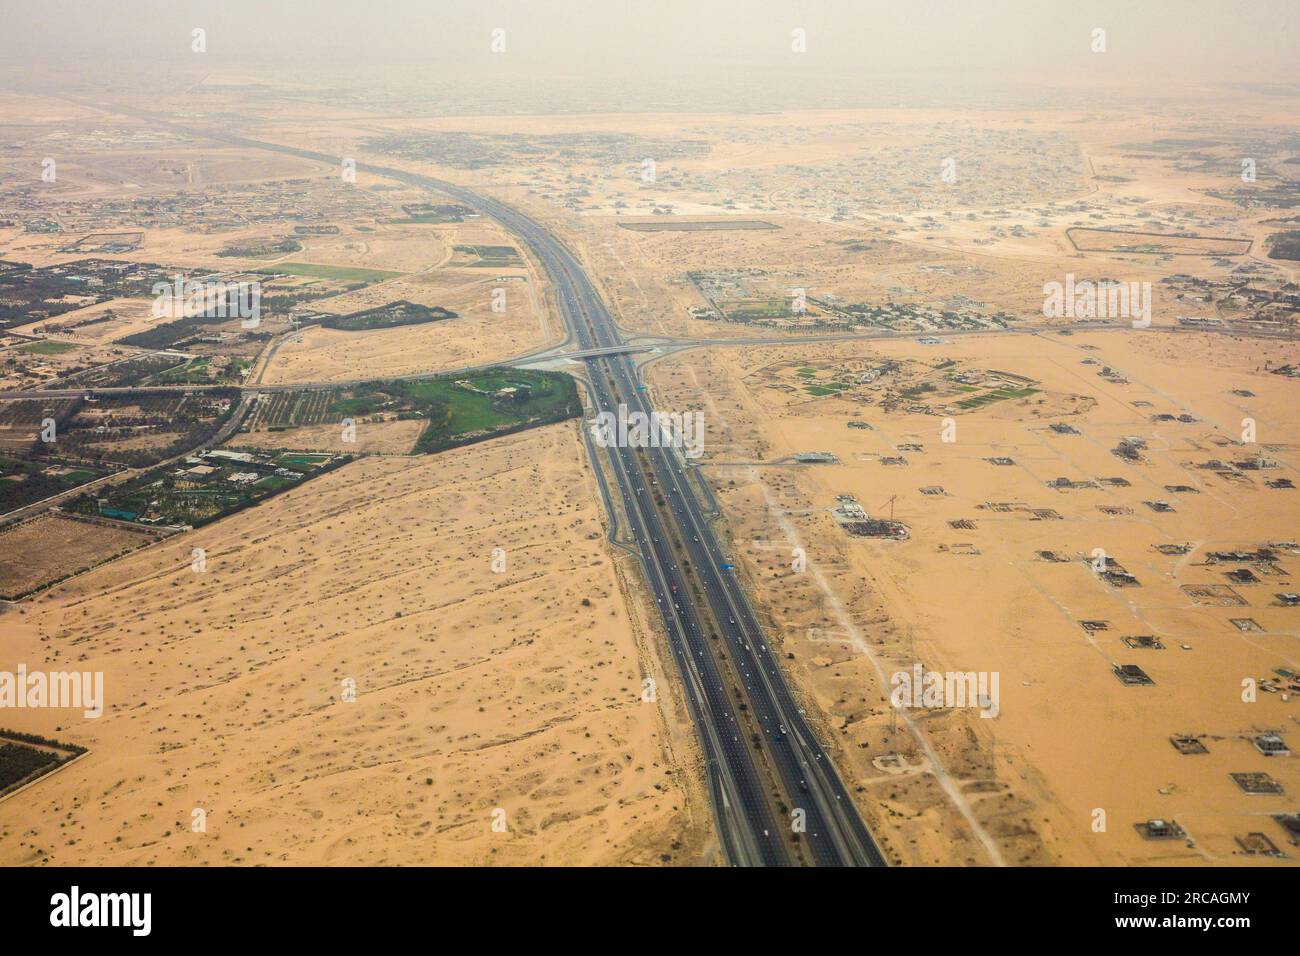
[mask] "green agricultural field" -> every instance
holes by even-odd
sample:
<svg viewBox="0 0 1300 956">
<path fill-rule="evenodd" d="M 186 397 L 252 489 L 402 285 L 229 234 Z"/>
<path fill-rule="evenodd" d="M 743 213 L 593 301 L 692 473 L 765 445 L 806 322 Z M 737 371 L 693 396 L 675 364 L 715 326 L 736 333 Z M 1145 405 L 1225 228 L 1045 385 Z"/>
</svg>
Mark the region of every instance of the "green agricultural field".
<svg viewBox="0 0 1300 956">
<path fill-rule="evenodd" d="M 48 751 L 4 741 L 0 745 L 0 792 L 6 792 L 53 769 L 59 762 L 59 756 Z"/>
<path fill-rule="evenodd" d="M 455 245 L 454 251 L 469 256 L 473 256 L 475 261 L 467 264 L 472 267 L 500 267 L 522 265 L 523 261 L 515 247 L 490 245 Z"/>
<path fill-rule="evenodd" d="M 46 340 L 47 341 L 34 342 L 21 346 L 19 350 L 23 352 L 44 355 L 57 355 L 82 347 L 74 343 L 61 342 Z"/>
<path fill-rule="evenodd" d="M 349 267 L 292 262 L 285 262 L 271 267 L 255 270 L 261 274 L 280 274 L 338 280 L 348 282 L 354 281 L 371 283 L 403 275 L 398 272 Z"/>
<path fill-rule="evenodd" d="M 971 398 L 964 399 L 957 403 L 959 408 L 968 409 L 973 409 L 1004 400 L 1022 398 L 1037 393 L 1038 389 L 1032 388 L 1025 388 L 1013 389 L 999 388 Z"/>
<path fill-rule="evenodd" d="M 445 215 L 437 213 L 421 213 L 405 217 L 386 220 L 390 224 L 400 225 L 407 224 L 442 224 L 463 221 L 463 217 Z"/>
<path fill-rule="evenodd" d="M 63 743 L 35 735 L 0 728 L 0 796 L 7 794 L 68 762 L 87 750 L 83 747 Z"/>
</svg>

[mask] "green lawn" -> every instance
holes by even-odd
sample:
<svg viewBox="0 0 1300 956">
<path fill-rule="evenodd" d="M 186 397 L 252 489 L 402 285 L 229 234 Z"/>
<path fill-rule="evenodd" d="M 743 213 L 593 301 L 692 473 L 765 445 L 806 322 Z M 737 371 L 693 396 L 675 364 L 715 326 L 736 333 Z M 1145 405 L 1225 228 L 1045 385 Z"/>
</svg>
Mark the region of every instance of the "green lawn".
<svg viewBox="0 0 1300 956">
<path fill-rule="evenodd" d="M 362 396 L 352 398 L 340 399 L 331 406 L 331 411 L 345 417 L 354 417 L 362 415 L 369 415 L 379 408 L 382 400 L 377 396 Z"/>
<path fill-rule="evenodd" d="M 407 392 L 412 396 L 424 399 L 439 399 L 446 402 L 450 409 L 450 417 L 442 428 L 435 427 L 440 433 L 448 435 L 493 428 L 511 421 L 512 417 L 493 407 L 491 397 L 475 393 L 458 386 L 450 380 L 435 380 L 414 382 Z M 483 376 L 471 380 L 480 388 L 487 387 Z"/>
<path fill-rule="evenodd" d="M 308 466 L 314 467 L 319 466 L 330 460 L 331 455 L 327 454 L 293 453 L 289 453 L 274 459 L 274 464 L 281 467 Z"/>
<path fill-rule="evenodd" d="M 494 401 L 491 394 L 484 394 L 459 386 L 453 378 L 440 378 L 403 383 L 404 394 L 420 403 L 432 403 L 430 424 L 421 436 L 417 450 L 435 450 L 457 436 L 509 427 L 532 420 L 542 420 L 566 417 L 578 411 L 576 389 L 571 378 L 552 374 L 503 369 L 466 376 L 460 380 L 467 381 L 476 388 L 492 392 L 508 386 L 526 386 L 530 396 L 523 402 Z"/>
<path fill-rule="evenodd" d="M 52 355 L 61 354 L 79 348 L 78 344 L 46 340 L 20 346 L 20 351 L 44 355 Z"/>
<path fill-rule="evenodd" d="M 765 318 L 788 317 L 793 314 L 790 301 L 783 299 L 763 299 L 761 300 L 738 300 L 723 305 L 722 309 L 725 315 L 736 318 Z"/>
</svg>

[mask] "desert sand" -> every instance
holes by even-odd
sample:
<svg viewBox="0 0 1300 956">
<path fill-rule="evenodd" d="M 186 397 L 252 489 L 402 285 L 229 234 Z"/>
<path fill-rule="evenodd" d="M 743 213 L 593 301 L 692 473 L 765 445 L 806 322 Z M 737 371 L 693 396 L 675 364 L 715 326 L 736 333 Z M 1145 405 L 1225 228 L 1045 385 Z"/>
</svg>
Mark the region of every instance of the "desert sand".
<svg viewBox="0 0 1300 956">
<path fill-rule="evenodd" d="M 230 443 L 231 447 L 256 449 L 328 451 L 357 454 L 393 454 L 402 455 L 410 453 L 421 432 L 428 423 L 423 420 L 398 420 L 376 421 L 363 420 L 355 423 L 352 433 L 353 441 L 343 441 L 343 428 L 338 425 L 324 425 L 304 426 L 278 431 L 263 430 L 238 433 Z"/>
<path fill-rule="evenodd" d="M 693 737 L 669 690 L 652 703 L 642 701 L 642 677 L 657 673 L 645 633 L 629 613 L 605 540 L 595 490 L 572 422 L 426 458 L 366 458 L 251 510 L 104 567 L 4 614 L 6 667 L 103 670 L 108 708 L 98 720 L 51 710 L 9 713 L 7 726 L 82 742 L 91 754 L 0 805 L 0 860 L 7 864 L 416 864 L 592 864 L 698 862 L 708 839 L 709 811 L 697 786 Z M 206 549 L 206 571 L 191 570 L 193 548 Z M 505 571 L 493 572 L 493 548 L 504 549 Z M 195 810 L 205 811 L 205 832 L 194 832 Z"/>
<path fill-rule="evenodd" d="M 1244 703 L 1242 680 L 1260 682 L 1300 663 L 1295 609 L 1279 606 L 1275 593 L 1293 590 L 1300 567 L 1294 491 L 1268 488 L 1265 479 L 1296 474 L 1292 382 L 1259 369 L 1258 344 L 1220 336 L 1114 333 L 973 337 L 928 346 L 906 341 L 688 351 L 650 366 L 660 405 L 702 408 L 708 423 L 704 466 L 720 493 L 732 537 L 801 690 L 813 704 L 891 852 L 903 863 L 1243 863 L 1235 838 L 1257 830 L 1286 843 L 1266 813 L 1296 812 L 1300 783 L 1293 759 L 1263 757 L 1251 740 L 1267 730 L 1295 737 L 1294 699 L 1263 691 Z M 1033 377 L 1039 393 L 952 414 L 954 441 L 943 441 L 944 416 L 880 408 L 888 376 L 831 396 L 810 396 L 794 368 L 832 370 L 877 365 L 889 358 L 904 363 L 899 375 L 919 377 L 949 359 L 957 370 L 990 369 Z M 931 670 L 1000 673 L 1001 713 L 983 720 L 975 710 L 912 710 L 915 732 L 890 714 L 888 678 L 918 661 Z M 1255 566 L 1261 582 L 1236 588 L 1243 606 L 1211 606 L 1182 588 L 1226 584 L 1225 572 L 1252 562 L 1206 564 L 1209 551 L 1250 550 L 1272 544 L 1277 568 Z M 831 518 L 837 495 L 852 494 L 873 517 L 895 517 L 911 531 L 904 542 L 851 538 Z M 1233 481 L 1196 465 L 1263 454 L 1279 465 Z M 1134 824 L 1154 818 L 1177 819 L 1194 841 L 1143 841 Z M 1097 547 L 1139 579 L 1138 587 L 1113 587 L 1089 566 Z M 1228 775 L 1267 771 L 1286 789 L 1281 795 L 1246 795 Z M 1125 435 L 1147 438 L 1145 461 L 1130 465 L 1110 452 Z M 1110 671 L 1115 663 L 1140 665 L 1156 683 L 1125 687 Z M 1061 489 L 1048 481 L 1125 477 L 1131 486 Z M 1171 735 L 1201 735 L 1210 753 L 1183 756 L 1170 743 Z M 839 463 L 798 466 L 781 461 L 800 451 L 831 451 Z M 1134 649 L 1122 641 L 1134 635 L 1155 635 L 1166 649 Z M 1279 343 L 1269 350 L 1274 364 L 1296 360 L 1296 346 Z M 1241 418 L 1256 419 L 1258 443 L 1240 442 Z M 1125 372 L 1128 385 L 1098 377 L 1102 363 Z M 808 571 L 790 570 L 794 547 L 806 550 Z M 1150 421 L 1157 413 L 1191 414 L 1193 423 Z M 1184 555 L 1162 555 L 1156 544 L 1190 545 Z M 1232 618 L 1252 618 L 1259 632 L 1241 633 Z M 1145 500 L 1168 500 L 1174 512 L 1154 513 Z M 1053 434 L 1051 422 L 1072 424 L 1079 435 Z M 1083 620 L 1106 620 L 1108 630 L 1088 633 Z M 1105 831 L 1092 830 L 1096 810 L 1105 812 Z M 984 460 L 1002 455 L 1016 463 L 1003 468 Z M 1059 514 L 1039 519 L 1031 508 Z"/>
</svg>

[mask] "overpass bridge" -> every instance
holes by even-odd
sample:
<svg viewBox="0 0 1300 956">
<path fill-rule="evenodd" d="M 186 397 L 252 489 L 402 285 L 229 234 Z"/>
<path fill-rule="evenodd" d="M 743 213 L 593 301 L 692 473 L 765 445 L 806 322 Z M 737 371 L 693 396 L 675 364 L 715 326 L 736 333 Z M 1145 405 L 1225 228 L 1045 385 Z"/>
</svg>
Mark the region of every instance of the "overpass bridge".
<svg viewBox="0 0 1300 956">
<path fill-rule="evenodd" d="M 530 356 L 523 359 L 502 363 L 513 367 L 537 364 L 563 359 L 579 360 L 591 357 L 608 356 L 653 351 L 660 347 L 656 345 L 631 345 L 623 344 L 619 345 L 584 349 L 575 351 L 546 353 Z"/>
</svg>

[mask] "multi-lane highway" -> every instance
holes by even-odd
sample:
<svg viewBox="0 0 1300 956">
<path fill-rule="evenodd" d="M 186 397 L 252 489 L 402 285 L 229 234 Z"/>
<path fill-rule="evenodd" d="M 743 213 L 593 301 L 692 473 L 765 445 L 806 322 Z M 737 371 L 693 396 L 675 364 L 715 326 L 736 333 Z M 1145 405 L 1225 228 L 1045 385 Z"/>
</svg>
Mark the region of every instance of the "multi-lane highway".
<svg viewBox="0 0 1300 956">
<path fill-rule="evenodd" d="M 681 450 L 671 447 L 602 447 L 589 443 L 597 452 L 596 467 L 612 475 L 623 519 L 638 549 L 648 583 L 662 617 L 709 768 L 709 785 L 726 859 L 737 865 L 883 865 L 884 861 L 829 758 L 818 743 L 781 674 L 778 663 L 724 551 L 713 535 Z M 653 412 L 620 333 L 599 293 L 572 252 L 539 223 L 508 205 L 454 184 L 402 170 L 358 164 L 357 170 L 444 193 L 494 219 L 520 239 L 550 277 L 569 336 L 585 356 L 591 406 L 596 413 Z M 166 124 L 211 139 L 337 164 L 338 159 L 318 152 L 172 124 Z M 156 123 L 161 117 L 139 114 Z"/>
<path fill-rule="evenodd" d="M 729 558 L 712 533 L 679 448 L 655 447 L 602 449 L 615 480 L 622 509 L 640 551 L 647 579 L 663 618 L 709 764 L 716 814 L 728 858 L 737 864 L 883 865 L 884 861 L 829 758 L 811 732 L 780 671 L 778 663 L 736 577 L 728 570 Z M 369 170 L 443 192 L 497 220 L 524 242 L 550 276 L 565 323 L 583 352 L 617 349 L 624 342 L 603 300 L 569 248 L 535 221 L 507 205 L 452 184 L 396 170 Z M 593 354 L 586 358 L 590 401 L 596 413 L 652 413 L 634 364 L 626 354 Z M 772 770 L 778 794 L 774 798 L 767 780 Z"/>
</svg>

